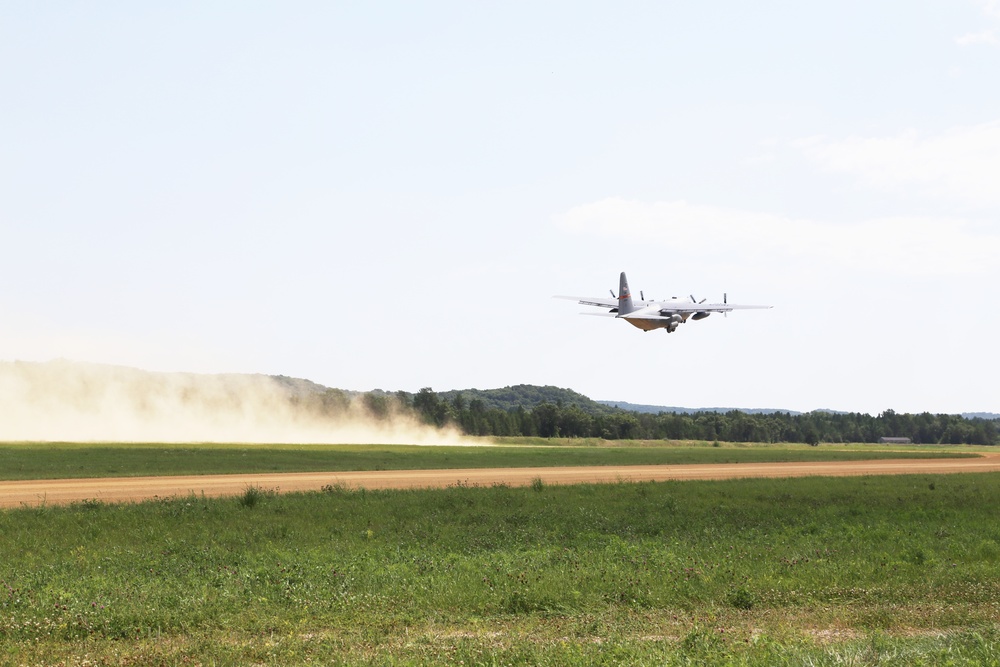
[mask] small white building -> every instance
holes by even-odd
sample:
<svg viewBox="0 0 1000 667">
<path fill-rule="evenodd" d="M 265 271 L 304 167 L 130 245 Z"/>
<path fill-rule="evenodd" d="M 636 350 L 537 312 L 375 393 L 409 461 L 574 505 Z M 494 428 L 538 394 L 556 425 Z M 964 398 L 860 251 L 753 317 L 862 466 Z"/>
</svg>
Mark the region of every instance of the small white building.
<svg viewBox="0 0 1000 667">
<path fill-rule="evenodd" d="M 912 444 L 911 438 L 905 437 L 880 437 L 878 442 L 881 444 Z"/>
</svg>

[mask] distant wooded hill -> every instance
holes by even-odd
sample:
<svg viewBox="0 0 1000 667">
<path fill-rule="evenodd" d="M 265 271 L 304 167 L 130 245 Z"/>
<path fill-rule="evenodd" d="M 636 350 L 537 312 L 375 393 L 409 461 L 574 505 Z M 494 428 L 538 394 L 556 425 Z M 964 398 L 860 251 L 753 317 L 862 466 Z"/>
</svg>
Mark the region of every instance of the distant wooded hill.
<svg viewBox="0 0 1000 667">
<path fill-rule="evenodd" d="M 496 389 L 467 389 L 446 391 L 438 393 L 439 398 L 452 403 L 459 393 L 465 401 L 480 400 L 486 409 L 498 409 L 506 411 L 518 408 L 531 409 L 545 403 L 567 407 L 576 407 L 589 414 L 602 414 L 612 411 L 613 407 L 591 399 L 573 390 L 549 386 L 527 385 L 523 384 Z"/>
<path fill-rule="evenodd" d="M 724 408 L 720 407 L 700 408 L 692 408 L 638 404 L 621 401 L 596 400 L 596 402 L 605 406 L 617 408 L 628 411 L 651 414 L 666 413 L 689 413 L 705 412 L 724 413 L 736 410 L 748 414 L 762 414 L 785 413 L 793 415 L 798 415 L 803 413 L 796 411 L 768 408 Z M 824 410 L 824 412 L 833 412 Z"/>
<path fill-rule="evenodd" d="M 768 414 L 783 413 L 793 415 L 806 414 L 798 411 L 769 408 L 722 408 L 718 407 L 702 408 L 688 408 L 682 407 L 636 404 L 620 401 L 596 400 L 600 405 L 619 408 L 623 410 L 649 414 L 670 413 L 689 414 L 706 412 L 721 413 L 727 413 L 735 410 L 747 414 Z M 969 419 L 1000 420 L 1000 414 L 988 412 L 968 412 L 959 414 L 962 418 Z M 817 409 L 812 411 L 831 414 L 849 414 L 849 412 L 825 409 Z"/>
<path fill-rule="evenodd" d="M 977 419 L 1000 420 L 1000 414 L 996 413 L 986 412 L 972 412 L 970 413 L 961 413 L 961 416 L 967 419 Z"/>
</svg>

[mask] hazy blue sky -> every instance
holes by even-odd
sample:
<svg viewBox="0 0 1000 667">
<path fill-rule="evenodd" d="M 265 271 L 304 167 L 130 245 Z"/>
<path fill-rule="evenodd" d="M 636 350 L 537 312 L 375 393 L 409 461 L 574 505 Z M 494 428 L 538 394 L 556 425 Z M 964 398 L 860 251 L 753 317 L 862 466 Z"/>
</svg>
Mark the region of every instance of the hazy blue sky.
<svg viewBox="0 0 1000 667">
<path fill-rule="evenodd" d="M 490 388 L 525 382 L 570 387 L 595 398 L 668 405 L 951 412 L 1000 409 L 997 294 L 1000 278 L 1000 1 L 856 2 L 767 2 L 228 2 L 4 2 L 0 15 L 0 359 L 74 359 L 164 370 L 285 374 L 349 389 Z M 622 270 L 647 297 L 695 296 L 776 306 L 646 334 L 622 322 L 577 316 L 585 308 L 549 298 L 554 294 L 606 295 Z"/>
</svg>

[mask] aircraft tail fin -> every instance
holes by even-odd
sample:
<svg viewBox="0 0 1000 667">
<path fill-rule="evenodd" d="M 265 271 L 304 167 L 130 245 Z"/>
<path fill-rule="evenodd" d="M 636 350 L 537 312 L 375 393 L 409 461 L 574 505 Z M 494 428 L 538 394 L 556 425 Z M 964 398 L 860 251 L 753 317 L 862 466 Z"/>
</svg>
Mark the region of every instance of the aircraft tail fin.
<svg viewBox="0 0 1000 667">
<path fill-rule="evenodd" d="M 618 298 L 619 303 L 618 312 L 619 317 L 629 314 L 635 310 L 627 281 L 625 271 L 620 274 L 620 284 Z"/>
</svg>

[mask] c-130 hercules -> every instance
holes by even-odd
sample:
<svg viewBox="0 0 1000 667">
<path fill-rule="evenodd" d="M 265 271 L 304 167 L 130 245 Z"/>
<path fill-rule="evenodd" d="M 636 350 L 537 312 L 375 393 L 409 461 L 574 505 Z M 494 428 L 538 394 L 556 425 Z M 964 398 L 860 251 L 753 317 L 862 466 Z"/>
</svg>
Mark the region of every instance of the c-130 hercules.
<svg viewBox="0 0 1000 667">
<path fill-rule="evenodd" d="M 626 275 L 623 271 L 620 276 L 620 287 L 618 297 L 611 293 L 612 298 L 597 297 L 593 298 L 566 296 L 556 296 L 555 298 L 574 300 L 583 305 L 593 306 L 610 309 L 608 313 L 585 313 L 592 315 L 600 315 L 623 319 L 636 327 L 646 331 L 662 328 L 671 334 L 681 324 L 690 319 L 697 320 L 704 319 L 714 312 L 726 313 L 738 309 L 768 309 L 773 307 L 768 305 L 743 305 L 729 304 L 725 295 L 722 303 L 704 304 L 705 299 L 699 302 L 691 295 L 691 303 L 675 298 L 664 301 L 645 300 L 641 291 L 639 300 L 633 300 L 627 282 Z"/>
</svg>

